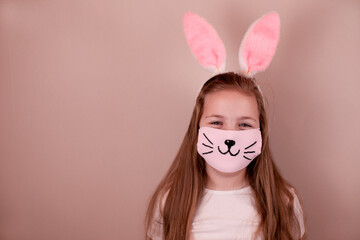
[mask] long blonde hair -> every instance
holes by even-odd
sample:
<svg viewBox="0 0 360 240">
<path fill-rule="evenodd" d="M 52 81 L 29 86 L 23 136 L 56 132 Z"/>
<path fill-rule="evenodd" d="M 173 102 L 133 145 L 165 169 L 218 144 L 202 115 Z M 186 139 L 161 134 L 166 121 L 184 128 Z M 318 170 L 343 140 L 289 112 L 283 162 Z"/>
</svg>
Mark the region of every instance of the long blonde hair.
<svg viewBox="0 0 360 240">
<path fill-rule="evenodd" d="M 165 240 L 187 240 L 190 236 L 192 222 L 197 206 L 200 202 L 207 179 L 204 160 L 197 152 L 196 146 L 198 135 L 199 122 L 203 112 L 205 96 L 210 93 L 228 89 L 235 89 L 248 94 L 254 94 L 256 98 L 259 112 L 259 118 L 262 137 L 262 147 L 261 154 L 248 165 L 246 173 L 255 195 L 257 212 L 262 216 L 257 233 L 263 235 L 263 239 L 270 240 L 276 239 L 287 240 L 300 239 L 300 228 L 293 207 L 294 198 L 290 190 L 291 186 L 280 174 L 273 161 L 269 146 L 268 126 L 263 97 L 254 79 L 245 78 L 238 74 L 229 72 L 217 75 L 208 80 L 203 86 L 197 98 L 188 129 L 177 154 L 168 171 L 156 189 L 150 201 L 145 221 L 146 233 L 151 229 L 157 204 L 163 199 L 164 203 L 161 213 L 163 224 L 163 235 Z"/>
</svg>

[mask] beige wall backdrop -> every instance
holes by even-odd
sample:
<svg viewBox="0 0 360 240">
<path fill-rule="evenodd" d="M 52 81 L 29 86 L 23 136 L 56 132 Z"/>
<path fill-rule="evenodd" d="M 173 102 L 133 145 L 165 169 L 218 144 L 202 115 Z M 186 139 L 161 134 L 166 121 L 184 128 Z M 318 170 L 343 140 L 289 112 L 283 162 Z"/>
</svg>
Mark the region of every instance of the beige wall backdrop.
<svg viewBox="0 0 360 240">
<path fill-rule="evenodd" d="M 271 145 L 276 161 L 282 173 L 301 193 L 306 211 L 308 239 L 360 239 L 360 145 L 360 96 L 360 4 L 359 0 L 247 1 L 236 0 L 216 1 L 209 0 L 189 1 L 57 0 L 1 0 L 0 5 L 0 240 L 89 240 L 142 239 L 144 235 L 143 221 L 147 203 L 152 192 L 170 165 L 185 134 L 197 93 L 202 85 L 211 75 L 198 64 L 187 46 L 182 30 L 182 17 L 185 12 L 191 10 L 206 18 L 218 31 L 226 46 L 228 55 L 227 70 L 238 71 L 237 54 L 241 39 L 251 22 L 270 10 L 278 11 L 282 21 L 280 42 L 275 58 L 266 72 L 258 74 L 257 78 L 268 100 L 271 129 Z"/>
</svg>

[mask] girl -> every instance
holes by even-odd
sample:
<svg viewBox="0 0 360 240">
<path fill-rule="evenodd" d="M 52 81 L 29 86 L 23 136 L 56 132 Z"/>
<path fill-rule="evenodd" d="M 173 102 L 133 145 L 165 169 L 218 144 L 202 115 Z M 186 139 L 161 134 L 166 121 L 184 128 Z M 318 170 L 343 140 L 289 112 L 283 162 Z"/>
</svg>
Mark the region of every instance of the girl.
<svg viewBox="0 0 360 240">
<path fill-rule="evenodd" d="M 192 239 L 196 240 L 223 239 L 266 239 L 297 240 L 302 238 L 304 234 L 304 226 L 302 209 L 294 189 L 280 174 L 273 161 L 269 146 L 268 125 L 263 96 L 254 78 L 229 72 L 216 75 L 206 82 L 198 95 L 189 126 L 179 150 L 169 170 L 158 186 L 150 202 L 146 217 L 146 227 L 147 239 L 158 240 L 179 240 Z"/>
</svg>

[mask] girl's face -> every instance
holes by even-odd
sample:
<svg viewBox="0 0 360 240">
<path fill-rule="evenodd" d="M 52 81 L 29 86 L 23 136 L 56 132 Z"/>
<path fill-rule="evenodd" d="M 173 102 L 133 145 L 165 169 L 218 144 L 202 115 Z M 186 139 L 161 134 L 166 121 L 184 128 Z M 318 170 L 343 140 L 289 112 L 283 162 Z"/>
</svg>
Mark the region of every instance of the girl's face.
<svg viewBox="0 0 360 240">
<path fill-rule="evenodd" d="M 221 90 L 216 92 L 205 95 L 203 113 L 199 122 L 200 127 L 209 127 L 221 129 L 226 130 L 243 130 L 255 128 L 260 128 L 259 117 L 259 113 L 256 98 L 254 94 L 248 95 L 240 91 L 234 90 Z"/>
</svg>

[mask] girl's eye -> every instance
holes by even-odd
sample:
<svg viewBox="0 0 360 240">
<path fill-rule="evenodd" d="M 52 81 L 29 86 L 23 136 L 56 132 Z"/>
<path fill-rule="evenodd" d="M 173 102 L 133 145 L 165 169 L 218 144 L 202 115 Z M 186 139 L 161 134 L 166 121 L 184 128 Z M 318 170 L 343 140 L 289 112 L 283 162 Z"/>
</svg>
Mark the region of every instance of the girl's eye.
<svg viewBox="0 0 360 240">
<path fill-rule="evenodd" d="M 219 121 L 213 121 L 215 122 L 211 122 L 211 124 L 215 125 L 219 125 L 223 124 Z"/>
<path fill-rule="evenodd" d="M 243 127 L 253 127 L 249 124 L 245 123 L 242 123 L 238 126 Z"/>
</svg>

